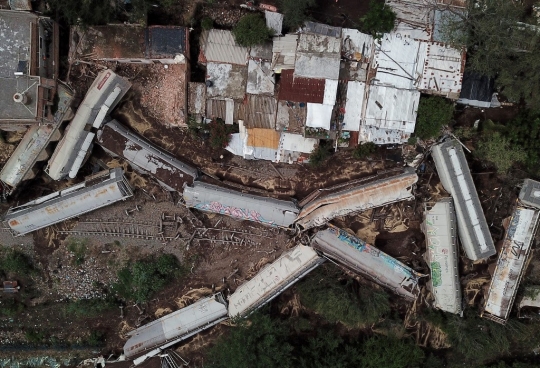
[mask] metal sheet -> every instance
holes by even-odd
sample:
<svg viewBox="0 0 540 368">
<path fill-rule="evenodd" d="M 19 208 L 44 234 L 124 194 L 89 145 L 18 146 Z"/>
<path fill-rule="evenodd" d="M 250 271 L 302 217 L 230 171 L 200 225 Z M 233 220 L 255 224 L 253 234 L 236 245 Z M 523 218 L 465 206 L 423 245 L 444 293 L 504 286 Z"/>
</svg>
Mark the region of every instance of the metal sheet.
<svg viewBox="0 0 540 368">
<path fill-rule="evenodd" d="M 331 225 L 328 229 L 318 232 L 312 240 L 311 245 L 339 263 L 369 278 L 382 286 L 387 287 L 395 293 L 408 299 L 412 300 L 416 299 L 420 292 L 420 288 L 418 284 L 419 278 L 425 276 L 419 273 L 371 245 L 359 239 L 336 227 Z"/>
<path fill-rule="evenodd" d="M 235 317 L 239 316 L 244 317 L 271 300 L 323 262 L 323 258 L 319 257 L 315 251 L 308 246 L 299 245 L 291 250 L 283 254 L 274 262 L 266 266 L 250 280 L 238 287 L 234 293 L 229 297 L 229 317 Z"/>
<path fill-rule="evenodd" d="M 425 216 L 422 228 L 426 237 L 427 251 L 426 249 L 425 257 L 431 272 L 431 278 L 428 284 L 432 292 L 434 299 L 433 306 L 447 312 L 458 314 L 462 312 L 461 299 L 461 288 L 459 279 L 458 260 L 457 226 L 454 209 L 451 198 L 446 198 L 440 200 L 433 205 L 426 204 Z"/>
<path fill-rule="evenodd" d="M 390 178 L 381 179 L 370 183 L 339 191 L 317 198 L 311 202 L 304 206 L 297 219 L 296 222 L 302 229 L 307 229 L 325 224 L 332 219 L 339 216 L 344 216 L 353 212 L 364 211 L 368 209 L 385 205 L 399 201 L 413 198 L 411 191 L 418 178 L 414 170 L 407 168 L 404 173 Z"/>
<path fill-rule="evenodd" d="M 122 169 L 116 168 L 108 172 L 104 172 L 94 175 L 87 187 L 87 182 L 81 183 L 63 190 L 35 200 L 18 207 L 10 208 L 3 219 L 15 235 L 19 236 L 66 220 L 131 197 L 133 193 L 127 180 L 123 175 Z"/>
<path fill-rule="evenodd" d="M 347 85 L 347 93 L 344 118 L 342 130 L 349 131 L 360 131 L 360 126 L 361 118 L 363 110 L 365 95 L 365 91 L 366 87 L 365 83 L 361 82 L 353 81 L 349 81 Z"/>
<path fill-rule="evenodd" d="M 267 61 L 261 61 L 249 60 L 248 66 L 247 89 L 246 89 L 248 94 L 252 94 L 273 95 L 274 93 L 275 81 L 274 74 L 271 69 L 271 63 Z"/>
<path fill-rule="evenodd" d="M 268 96 L 252 95 L 248 95 L 247 99 L 247 103 L 245 107 L 245 119 L 244 123 L 246 128 L 254 128 L 275 129 L 277 109 L 277 101 L 274 97 Z"/>
<path fill-rule="evenodd" d="M 123 348 L 126 358 L 130 358 L 140 353 L 165 343 L 170 340 L 176 339 L 195 330 L 200 331 L 213 325 L 213 322 L 227 316 L 227 308 L 221 294 L 217 294 L 200 300 L 187 307 L 181 309 L 165 316 L 141 327 L 129 333 L 130 338 L 128 339 Z"/>
<path fill-rule="evenodd" d="M 309 78 L 321 78 L 337 80 L 339 78 L 339 74 L 341 51 L 341 42 L 340 38 L 311 34 L 300 34 L 298 43 L 296 60 L 294 67 L 294 75 Z"/>
<path fill-rule="evenodd" d="M 510 314 L 517 291 L 526 266 L 531 249 L 538 224 L 539 212 L 535 210 L 522 208 L 517 208 L 513 214 L 504 238 L 503 244 L 491 282 L 484 307 L 483 317 L 493 320 L 500 323 L 505 323 Z"/>
<path fill-rule="evenodd" d="M 187 207 L 195 208 L 202 211 L 216 213 L 229 216 L 241 220 L 247 220 L 261 223 L 265 225 L 288 228 L 292 225 L 299 211 L 293 202 L 258 196 L 243 193 L 201 182 L 194 182 L 194 186 L 185 188 L 183 194 L 184 199 Z"/>
<path fill-rule="evenodd" d="M 519 194 L 519 199 L 523 205 L 529 206 L 531 207 L 540 209 L 540 182 L 530 179 L 525 179 L 523 186 Z"/>
<path fill-rule="evenodd" d="M 206 41 L 202 46 L 203 50 L 202 51 L 205 57 L 208 62 L 223 63 L 242 65 L 246 65 L 248 59 L 249 49 L 238 45 L 235 40 L 231 31 L 227 30 L 210 29 L 206 37 Z"/>
</svg>

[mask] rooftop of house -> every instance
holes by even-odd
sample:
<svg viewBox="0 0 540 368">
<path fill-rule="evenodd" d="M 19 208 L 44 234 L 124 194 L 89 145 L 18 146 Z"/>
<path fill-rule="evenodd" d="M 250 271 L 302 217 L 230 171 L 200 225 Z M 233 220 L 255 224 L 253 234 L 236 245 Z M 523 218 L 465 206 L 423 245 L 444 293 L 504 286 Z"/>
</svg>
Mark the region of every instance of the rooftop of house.
<svg viewBox="0 0 540 368">
<path fill-rule="evenodd" d="M 30 0 L 9 0 L 9 5 L 12 10 L 30 11 L 33 9 L 32 8 Z"/>
<path fill-rule="evenodd" d="M 302 77 L 313 78 L 338 79 L 339 75 L 341 51 L 341 39 L 339 38 L 314 34 L 300 34 L 296 52 L 297 55 L 294 67 L 294 75 Z"/>
<path fill-rule="evenodd" d="M 34 120 L 38 114 L 38 98 L 40 79 L 39 77 L 25 76 L 21 76 L 16 78 L 4 78 L 0 77 L 0 84 L 3 88 L 0 88 L 0 111 L 1 109 L 0 119 L 13 120 Z M 16 93 L 20 93 L 24 96 L 20 102 L 15 100 L 14 96 Z"/>
<path fill-rule="evenodd" d="M 36 14 L 20 11 L 0 10 L 0 77 L 13 77 L 19 66 L 19 61 L 25 61 L 30 62 L 30 54 L 32 38 L 32 24 L 38 21 L 39 17 Z"/>
<path fill-rule="evenodd" d="M 239 99 L 243 99 L 246 93 L 247 73 L 247 66 L 236 65 L 225 63 L 220 63 L 208 62 L 207 67 L 207 81 L 211 81 L 212 85 L 207 87 L 207 97 L 212 98 L 218 97 L 222 98 Z"/>
<path fill-rule="evenodd" d="M 322 103 L 324 98 L 325 86 L 325 79 L 315 78 L 294 77 L 294 70 L 283 70 L 281 74 L 279 96 L 280 100 L 299 102 Z"/>
<path fill-rule="evenodd" d="M 231 64 L 246 65 L 249 53 L 249 49 L 241 46 L 237 44 L 231 31 L 225 30 L 212 29 L 202 33 L 200 39 L 201 49 L 201 53 L 199 61 L 204 62 L 226 63 Z"/>
</svg>

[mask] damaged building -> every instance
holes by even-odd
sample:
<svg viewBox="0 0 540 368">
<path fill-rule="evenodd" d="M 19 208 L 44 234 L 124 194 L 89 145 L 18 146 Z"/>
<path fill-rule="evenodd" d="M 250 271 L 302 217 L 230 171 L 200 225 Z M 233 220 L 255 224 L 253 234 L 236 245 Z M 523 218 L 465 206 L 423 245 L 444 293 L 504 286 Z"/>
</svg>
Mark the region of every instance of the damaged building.
<svg viewBox="0 0 540 368">
<path fill-rule="evenodd" d="M 455 213 L 453 203 L 451 198 L 444 198 L 434 203 L 425 203 L 424 220 L 422 224 L 422 229 L 425 235 L 427 249 L 424 257 L 430 269 L 431 279 L 427 282 L 434 299 L 433 304 L 435 308 L 451 313 L 458 314 L 462 313 L 462 298 L 459 274 L 457 231 L 457 226 Z"/>
<path fill-rule="evenodd" d="M 11 207 L 7 212 L 3 220 L 15 236 L 20 236 L 57 223 L 73 218 L 100 208 L 128 198 L 133 195 L 132 189 L 123 174 L 123 170 L 118 168 L 106 170 L 85 178 L 84 182 L 50 194 L 16 207 Z"/>
<path fill-rule="evenodd" d="M 418 282 L 420 278 L 426 276 L 419 273 L 371 245 L 349 234 L 343 230 L 330 225 L 328 229 L 317 232 L 311 242 L 311 246 L 320 251 L 326 256 L 330 258 L 355 272 L 357 272 L 380 285 L 409 300 L 415 300 L 420 293 L 420 288 Z"/>
<path fill-rule="evenodd" d="M 475 186 L 462 148 L 460 144 L 457 140 L 447 140 L 447 141 L 433 146 L 431 151 L 439 177 L 444 188 L 453 198 L 456 211 L 458 234 L 463 248 L 468 258 L 474 261 L 484 259 L 496 254 L 495 248 Z"/>
</svg>

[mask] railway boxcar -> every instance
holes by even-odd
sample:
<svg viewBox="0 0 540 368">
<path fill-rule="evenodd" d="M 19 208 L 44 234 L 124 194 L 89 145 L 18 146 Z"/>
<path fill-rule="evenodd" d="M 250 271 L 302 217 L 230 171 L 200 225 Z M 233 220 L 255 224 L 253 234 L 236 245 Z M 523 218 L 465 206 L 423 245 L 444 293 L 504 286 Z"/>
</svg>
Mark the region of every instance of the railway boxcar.
<svg viewBox="0 0 540 368">
<path fill-rule="evenodd" d="M 123 348 L 125 357 L 130 358 L 167 343 L 176 343 L 217 324 L 227 318 L 227 306 L 223 296 L 219 293 L 212 296 L 204 298 L 186 307 L 165 316 L 128 333 L 129 338 L 126 342 Z"/>
<path fill-rule="evenodd" d="M 431 273 L 431 278 L 428 284 L 434 298 L 434 307 L 450 313 L 459 314 L 462 310 L 462 301 L 461 288 L 459 279 L 458 260 L 457 227 L 453 204 L 451 198 L 443 198 L 435 203 L 425 204 L 424 219 L 422 229 L 425 235 L 427 249 L 425 254 L 425 258 Z"/>
<path fill-rule="evenodd" d="M 14 235 L 23 235 L 31 232 L 69 219 L 128 198 L 133 195 L 132 189 L 123 174 L 123 170 L 119 168 L 103 171 L 94 175 L 87 177 L 85 182 L 70 187 L 37 199 L 17 207 L 10 208 L 4 218 L 5 223 L 10 227 Z"/>
<path fill-rule="evenodd" d="M 286 228 L 291 227 L 297 217 L 299 210 L 293 201 L 288 201 L 248 194 L 201 182 L 194 182 L 193 187 L 185 187 L 183 194 L 186 206 L 200 210 L 229 216 L 237 219 L 257 222 L 265 225 Z"/>
<path fill-rule="evenodd" d="M 303 245 L 299 245 L 283 254 L 279 258 L 272 263 L 267 265 L 262 269 L 250 280 L 239 286 L 236 290 L 229 298 L 229 317 L 245 317 L 263 305 L 267 303 L 308 273 L 325 261 L 311 248 Z"/>
<path fill-rule="evenodd" d="M 198 173 L 197 169 L 182 162 L 166 151 L 156 146 L 140 136 L 134 133 L 116 121 L 112 120 L 104 125 L 102 129 L 97 132 L 97 143 L 109 154 L 123 158 L 137 171 L 151 175 L 167 190 L 182 192 L 184 184 L 192 184 L 194 180 L 198 177 Z"/>
<path fill-rule="evenodd" d="M 419 279 L 425 275 L 418 273 L 409 267 L 376 248 L 338 228 L 331 225 L 328 229 L 317 232 L 311 242 L 312 247 L 320 251 L 326 256 L 332 259 L 348 268 L 365 276 L 377 283 L 410 300 L 416 299 L 420 292 L 418 283 Z"/>
</svg>

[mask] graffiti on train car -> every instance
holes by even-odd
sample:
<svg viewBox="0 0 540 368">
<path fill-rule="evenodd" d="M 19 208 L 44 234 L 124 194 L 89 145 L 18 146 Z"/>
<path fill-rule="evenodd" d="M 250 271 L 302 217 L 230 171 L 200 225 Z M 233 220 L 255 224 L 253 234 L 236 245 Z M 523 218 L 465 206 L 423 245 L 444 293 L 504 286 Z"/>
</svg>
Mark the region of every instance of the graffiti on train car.
<svg viewBox="0 0 540 368">
<path fill-rule="evenodd" d="M 264 219 L 260 213 L 256 211 L 252 210 L 245 209 L 232 206 L 225 206 L 218 202 L 214 201 L 209 203 L 201 203 L 194 206 L 194 208 L 204 211 L 207 211 L 237 218 L 239 219 L 253 221 L 269 225 L 274 225 L 275 222 Z"/>
</svg>

